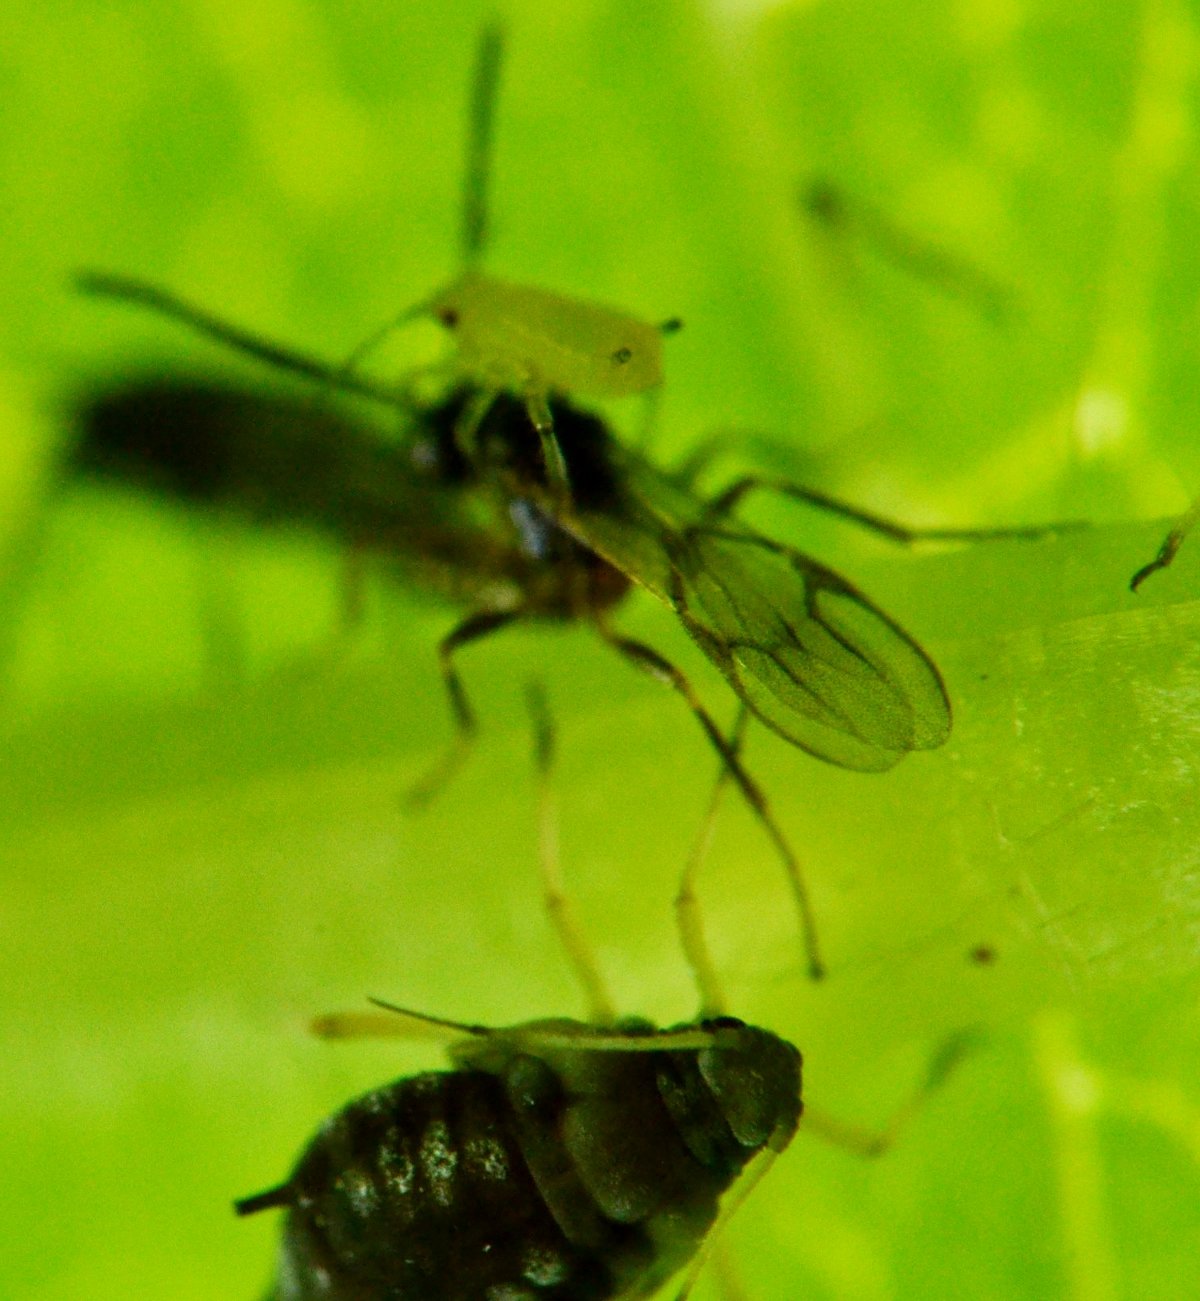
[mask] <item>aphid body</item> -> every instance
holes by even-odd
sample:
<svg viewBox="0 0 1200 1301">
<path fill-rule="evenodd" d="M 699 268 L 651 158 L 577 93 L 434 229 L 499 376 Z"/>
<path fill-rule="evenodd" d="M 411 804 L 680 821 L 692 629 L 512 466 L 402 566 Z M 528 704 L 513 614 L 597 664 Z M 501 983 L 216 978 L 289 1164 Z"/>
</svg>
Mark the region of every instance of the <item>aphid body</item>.
<svg viewBox="0 0 1200 1301">
<path fill-rule="evenodd" d="M 474 1028 L 450 1050 L 455 1070 L 400 1079 L 349 1104 L 324 1124 L 284 1185 L 238 1203 L 242 1215 L 271 1207 L 287 1208 L 273 1301 L 591 1301 L 648 1296 L 693 1258 L 717 1217 L 719 1201 L 755 1156 L 781 1153 L 794 1135 L 801 1113 L 801 1057 L 792 1045 L 767 1031 L 724 1017 L 661 1031 L 632 1018 L 607 1028 L 564 1018 L 495 1029 Z"/>
<path fill-rule="evenodd" d="M 532 390 L 606 398 L 619 398 L 652 390 L 662 383 L 662 329 L 608 307 L 534 287 L 511 283 L 477 272 L 469 272 L 429 302 L 428 311 L 453 332 L 457 345 L 456 366 L 480 385 L 499 387 L 519 394 Z"/>
</svg>

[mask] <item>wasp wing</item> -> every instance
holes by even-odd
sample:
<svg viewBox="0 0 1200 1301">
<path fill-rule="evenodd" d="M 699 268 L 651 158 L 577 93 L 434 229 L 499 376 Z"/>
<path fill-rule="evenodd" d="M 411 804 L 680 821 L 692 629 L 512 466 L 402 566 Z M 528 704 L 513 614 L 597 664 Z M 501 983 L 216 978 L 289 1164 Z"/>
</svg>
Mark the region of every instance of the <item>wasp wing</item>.
<svg viewBox="0 0 1200 1301">
<path fill-rule="evenodd" d="M 945 742 L 950 726 L 950 707 L 939 672 L 918 644 L 851 583 L 798 551 L 706 513 L 705 503 L 677 482 L 610 440 L 608 481 L 612 490 L 598 496 L 577 493 L 570 512 L 559 512 L 560 525 L 674 609 L 692 637 L 759 719 L 786 739 L 828 762 L 856 770 L 886 770 L 911 750 L 933 748 Z"/>
</svg>

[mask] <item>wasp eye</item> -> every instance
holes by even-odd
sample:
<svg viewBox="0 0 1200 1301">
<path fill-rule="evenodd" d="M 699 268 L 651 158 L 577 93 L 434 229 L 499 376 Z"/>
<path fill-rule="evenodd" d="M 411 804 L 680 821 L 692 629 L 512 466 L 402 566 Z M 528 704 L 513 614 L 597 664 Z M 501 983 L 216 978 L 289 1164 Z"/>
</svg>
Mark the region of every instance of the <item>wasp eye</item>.
<svg viewBox="0 0 1200 1301">
<path fill-rule="evenodd" d="M 440 310 L 437 314 L 438 319 L 446 328 L 453 329 L 459 324 L 459 314 L 457 310 L 451 307 L 447 307 Z"/>
<path fill-rule="evenodd" d="M 612 354 L 612 361 L 617 365 L 625 365 L 632 359 L 633 353 L 629 347 L 621 347 Z"/>
</svg>

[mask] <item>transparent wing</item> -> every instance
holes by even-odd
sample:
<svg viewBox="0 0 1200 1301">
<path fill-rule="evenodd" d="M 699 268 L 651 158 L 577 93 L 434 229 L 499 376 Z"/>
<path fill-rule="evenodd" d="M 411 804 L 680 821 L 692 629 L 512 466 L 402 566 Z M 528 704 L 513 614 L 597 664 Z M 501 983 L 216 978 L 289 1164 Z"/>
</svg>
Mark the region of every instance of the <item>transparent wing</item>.
<svg viewBox="0 0 1200 1301">
<path fill-rule="evenodd" d="M 799 747 L 833 764 L 857 770 L 885 770 L 911 750 L 933 748 L 945 742 L 950 726 L 950 706 L 938 670 L 916 642 L 845 579 L 799 552 L 726 521 L 706 521 L 704 502 L 630 452 L 611 445 L 613 494 L 594 504 L 579 502 L 559 521 L 580 540 L 675 609 L 688 632 L 763 723 Z"/>
</svg>

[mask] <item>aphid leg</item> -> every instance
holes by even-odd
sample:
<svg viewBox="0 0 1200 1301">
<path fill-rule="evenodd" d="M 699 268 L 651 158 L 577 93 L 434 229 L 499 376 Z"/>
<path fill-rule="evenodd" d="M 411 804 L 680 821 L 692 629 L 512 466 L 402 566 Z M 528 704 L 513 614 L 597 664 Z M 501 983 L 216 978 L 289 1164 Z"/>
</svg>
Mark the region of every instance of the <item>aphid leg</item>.
<svg viewBox="0 0 1200 1301">
<path fill-rule="evenodd" d="M 824 978 L 825 969 L 819 953 L 814 914 L 799 860 L 775 820 L 764 793 L 742 764 L 740 759 L 698 697 L 686 676 L 657 652 L 644 644 L 615 633 L 602 621 L 596 621 L 601 635 L 619 653 L 638 667 L 674 689 L 685 701 L 723 761 L 730 775 L 775 847 L 784 867 L 798 914 L 810 978 L 817 980 Z"/>
<path fill-rule="evenodd" d="M 531 422 L 538 435 L 548 487 L 555 501 L 565 505 L 571 501 L 571 490 L 567 465 L 555 432 L 554 422 L 545 391 L 542 387 L 532 380 L 525 385 L 524 402 Z"/>
<path fill-rule="evenodd" d="M 468 754 L 477 729 L 477 721 L 454 663 L 454 654 L 466 645 L 479 640 L 513 622 L 521 613 L 517 610 L 482 610 L 469 615 L 438 644 L 439 665 L 456 727 L 456 736 L 441 759 L 408 791 L 405 802 L 412 808 L 424 807 L 435 796 L 458 769 Z"/>
<path fill-rule="evenodd" d="M 703 917 L 695 890 L 696 881 L 710 850 L 720 805 L 730 770 L 723 761 L 719 766 L 705 815 L 682 874 L 674 903 L 677 924 L 685 957 L 693 973 L 701 1003 L 699 1020 L 725 1014 L 727 1005 L 706 936 Z M 732 752 L 739 757 L 748 711 L 744 703 L 740 703 L 728 744 Z"/>
<path fill-rule="evenodd" d="M 156 286 L 134 278 L 98 272 L 77 273 L 75 286 L 81 292 L 143 307 L 174 320 L 200 334 L 275 368 L 394 407 L 402 401 L 393 390 L 376 385 L 354 373 L 237 327 Z"/>
<path fill-rule="evenodd" d="M 1200 498 L 1197 498 L 1172 527 L 1164 539 L 1155 557 L 1148 563 L 1139 568 L 1130 580 L 1130 591 L 1137 592 L 1144 581 L 1152 574 L 1167 567 L 1172 563 L 1184 540 L 1200 518 Z"/>
<path fill-rule="evenodd" d="M 533 682 L 527 690 L 527 702 L 534 730 L 534 761 L 539 787 L 539 852 L 544 902 L 547 913 L 586 996 L 591 1021 L 603 1025 L 616 1023 L 617 1014 L 571 899 L 565 890 L 559 853 L 558 821 L 553 776 L 555 740 L 553 723 L 541 685 Z"/>
<path fill-rule="evenodd" d="M 967 1030 L 952 1034 L 940 1045 L 931 1058 L 923 1076 L 909 1096 L 902 1101 L 882 1127 L 869 1129 L 829 1116 L 806 1103 L 801 1124 L 820 1138 L 855 1155 L 869 1159 L 878 1157 L 887 1152 L 930 1097 L 940 1089 L 965 1058 L 979 1046 L 979 1032 Z"/>
<path fill-rule="evenodd" d="M 477 438 L 480 427 L 485 417 L 498 398 L 500 390 L 488 387 L 479 387 L 471 391 L 456 420 L 453 432 L 454 446 L 469 465 L 477 461 Z"/>
<path fill-rule="evenodd" d="M 355 377 L 359 364 L 392 333 L 406 324 L 419 318 L 428 312 L 428 305 L 425 300 L 391 318 L 360 341 L 345 358 L 338 369 L 336 383 L 341 387 L 342 380 Z"/>
<path fill-rule="evenodd" d="M 765 1176 L 783 1149 L 774 1145 L 771 1139 L 746 1167 L 740 1180 L 722 1202 L 717 1218 L 703 1240 L 686 1273 L 683 1284 L 676 1296 L 675 1301 L 686 1301 L 704 1267 L 708 1261 L 725 1227 Z"/>
<path fill-rule="evenodd" d="M 997 528 L 929 528 L 908 526 L 888 517 L 853 505 L 819 491 L 782 479 L 767 476 L 749 475 L 738 479 L 706 504 L 706 520 L 716 520 L 728 515 L 752 492 L 769 491 L 845 519 L 900 544 L 911 545 L 928 542 L 975 542 L 1001 540 L 1032 540 L 1055 536 L 1063 532 L 1089 527 L 1086 521 L 1063 521 L 1040 525 Z"/>
</svg>

